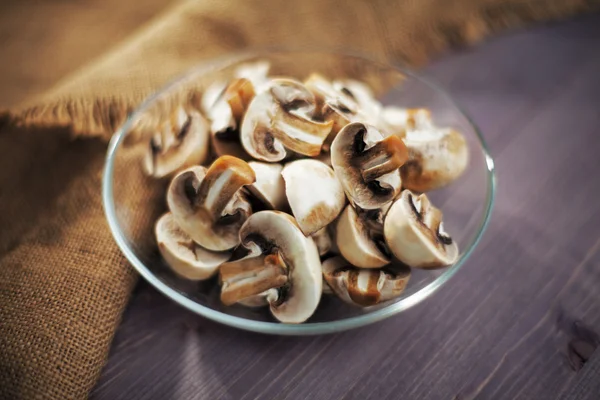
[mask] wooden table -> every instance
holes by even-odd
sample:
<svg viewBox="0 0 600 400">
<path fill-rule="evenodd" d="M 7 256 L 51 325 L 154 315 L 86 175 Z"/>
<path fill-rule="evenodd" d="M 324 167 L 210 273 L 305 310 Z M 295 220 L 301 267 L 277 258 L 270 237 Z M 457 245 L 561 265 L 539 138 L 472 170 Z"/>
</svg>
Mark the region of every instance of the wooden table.
<svg viewBox="0 0 600 400">
<path fill-rule="evenodd" d="M 316 337 L 279 337 L 248 333 L 222 326 L 188 312 L 143 283 L 137 289 L 114 342 L 109 362 L 91 397 L 95 399 L 436 399 L 511 399 L 600 398 L 600 388 L 589 384 L 600 381 L 599 353 L 586 363 L 599 341 L 600 314 L 600 16 L 588 16 L 576 20 L 499 37 L 473 49 L 446 55 L 425 71 L 442 83 L 468 110 L 485 135 L 497 164 L 499 188 L 492 222 L 477 251 L 452 280 L 431 298 L 402 314 L 372 326 L 340 334 Z"/>
</svg>

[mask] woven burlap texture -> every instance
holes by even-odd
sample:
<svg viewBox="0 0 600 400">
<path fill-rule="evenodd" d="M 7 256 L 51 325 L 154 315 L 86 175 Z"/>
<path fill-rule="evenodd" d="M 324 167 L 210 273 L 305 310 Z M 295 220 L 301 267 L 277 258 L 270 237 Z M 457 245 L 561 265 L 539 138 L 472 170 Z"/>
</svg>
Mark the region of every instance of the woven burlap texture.
<svg viewBox="0 0 600 400">
<path fill-rule="evenodd" d="M 175 6 L 103 57 L 60 82 L 48 92 L 0 115 L 0 343 L 0 399 L 56 399 L 85 398 L 95 382 L 107 357 L 110 344 L 136 277 L 113 241 L 104 218 L 100 196 L 100 180 L 107 139 L 142 99 L 172 78 L 202 60 L 240 49 L 279 44 L 294 46 L 320 46 L 352 49 L 416 66 L 422 65 L 432 56 L 452 46 L 476 42 L 490 33 L 536 21 L 555 19 L 598 8 L 598 1 L 570 0 L 457 0 L 368 1 L 306 0 L 301 2 L 224 0 L 216 2 L 185 2 Z"/>
</svg>

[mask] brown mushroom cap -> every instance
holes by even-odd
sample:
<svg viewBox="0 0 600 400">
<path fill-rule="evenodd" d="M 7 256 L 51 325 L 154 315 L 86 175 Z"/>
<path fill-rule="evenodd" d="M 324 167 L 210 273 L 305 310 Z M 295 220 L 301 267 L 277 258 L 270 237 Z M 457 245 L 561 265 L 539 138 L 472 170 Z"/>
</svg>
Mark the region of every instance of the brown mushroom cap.
<svg viewBox="0 0 600 400">
<path fill-rule="evenodd" d="M 362 217 L 361 219 L 352 205 L 348 205 L 344 210 L 338 219 L 336 230 L 336 241 L 340 254 L 353 265 L 362 268 L 380 268 L 390 263 L 390 257 L 383 252 L 382 241 L 384 240 L 376 241 L 371 232 L 368 225 Z"/>
<path fill-rule="evenodd" d="M 393 269 L 364 269 L 356 268 L 341 257 L 332 257 L 323 262 L 322 268 L 324 278 L 327 284 L 336 295 L 345 302 L 354 305 L 365 307 L 371 306 L 399 297 L 405 289 L 410 277 L 410 269 L 405 267 L 397 267 Z"/>
<path fill-rule="evenodd" d="M 143 160 L 144 170 L 148 175 L 159 178 L 171 175 L 180 170 L 204 162 L 208 155 L 209 134 L 207 121 L 197 112 L 191 111 L 186 112 L 183 107 L 179 107 L 170 115 L 170 119 L 161 124 L 157 133 L 150 138 L 148 149 Z"/>
<path fill-rule="evenodd" d="M 276 211 L 261 211 L 250 216 L 240 231 L 241 245 L 250 250 L 250 255 L 240 260 L 222 264 L 220 271 L 222 286 L 221 299 L 226 304 L 232 304 L 244 299 L 252 297 L 271 289 L 278 289 L 278 295 L 268 298 L 272 314 L 280 321 L 286 323 L 302 323 L 313 314 L 319 302 L 322 290 L 321 266 L 318 251 L 313 240 L 304 236 L 294 219 L 289 215 Z"/>
<path fill-rule="evenodd" d="M 241 129 L 241 141 L 244 148 L 252 157 L 260 160 L 272 162 L 280 161 L 286 157 L 287 153 L 286 149 L 303 155 L 314 156 L 319 155 L 323 142 L 331 130 L 332 122 L 318 122 L 312 119 L 315 114 L 315 97 L 301 83 L 290 79 L 274 79 L 269 82 L 267 89 L 255 97 L 250 104 L 243 119 Z"/>
<path fill-rule="evenodd" d="M 209 278 L 216 274 L 220 265 L 227 261 L 232 253 L 228 252 L 214 252 L 206 250 L 194 242 L 175 222 L 171 213 L 165 213 L 157 222 L 155 228 L 155 234 L 159 250 L 163 258 L 173 271 L 184 278 L 192 280 L 204 280 Z"/>
<path fill-rule="evenodd" d="M 251 213 L 251 207 L 240 191 L 242 187 L 254 183 L 256 178 L 254 172 L 246 162 L 231 156 L 223 156 L 215 160 L 208 169 L 199 166 L 183 171 L 173 179 L 167 193 L 167 202 L 177 224 L 196 242 L 206 249 L 220 251 L 231 249 L 239 243 L 238 231 L 242 225 Z"/>
<path fill-rule="evenodd" d="M 286 195 L 294 216 L 305 235 L 310 235 L 331 223 L 341 212 L 346 202 L 342 186 L 336 177 L 334 171 L 324 163 L 311 159 L 302 159 L 286 164 L 282 172 L 285 183 Z"/>
<path fill-rule="evenodd" d="M 458 246 L 446 232 L 443 228 L 441 211 L 431 205 L 425 194 L 418 195 L 408 190 L 404 190 L 399 198 L 394 202 L 385 218 L 384 227 L 384 234 L 387 245 L 395 257 L 410 267 L 427 269 L 440 268 L 453 264 L 458 258 Z"/>
<path fill-rule="evenodd" d="M 331 152 L 331 160 L 333 168 L 351 202 L 364 209 L 372 209 L 379 208 L 394 199 L 401 189 L 401 182 L 399 168 L 408 158 L 408 152 L 402 140 L 394 135 L 384 138 L 378 130 L 373 126 L 360 123 L 352 123 L 343 128 L 332 143 Z"/>
</svg>

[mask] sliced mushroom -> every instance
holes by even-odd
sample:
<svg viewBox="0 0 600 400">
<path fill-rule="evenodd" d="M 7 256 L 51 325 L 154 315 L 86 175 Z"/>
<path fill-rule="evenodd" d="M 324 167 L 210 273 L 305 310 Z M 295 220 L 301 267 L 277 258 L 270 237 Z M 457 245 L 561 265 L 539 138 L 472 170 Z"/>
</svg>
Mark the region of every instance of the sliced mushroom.
<svg viewBox="0 0 600 400">
<path fill-rule="evenodd" d="M 236 78 L 244 78 L 250 81 L 257 90 L 255 91 L 259 92 L 263 90 L 262 89 L 268 81 L 268 75 L 270 68 L 270 63 L 266 61 L 257 61 L 255 62 L 242 64 L 237 67 L 234 74 Z"/>
<path fill-rule="evenodd" d="M 148 148 L 143 161 L 145 173 L 156 178 L 161 178 L 172 174 L 182 169 L 204 162 L 207 158 L 209 134 L 207 121 L 197 112 L 193 111 L 186 112 L 183 107 L 179 107 L 170 115 L 170 119 L 162 124 L 157 133 L 151 137 Z"/>
<path fill-rule="evenodd" d="M 266 163 L 251 161 L 247 163 L 254 170 L 256 177 L 256 182 L 248 187 L 248 191 L 260 201 L 265 207 L 270 209 L 281 210 L 285 208 L 287 203 L 285 192 L 285 186 L 283 178 L 281 174 L 283 167 L 281 164 L 273 163 Z"/>
<path fill-rule="evenodd" d="M 318 109 L 322 108 L 326 101 L 338 99 L 347 104 L 357 105 L 355 100 L 350 93 L 350 95 L 335 87 L 332 82 L 323 76 L 317 73 L 312 73 L 309 77 L 305 79 L 303 83 L 308 90 L 312 92 L 316 100 Z"/>
<path fill-rule="evenodd" d="M 332 122 L 319 122 L 312 119 L 316 114 L 314 96 L 299 82 L 289 79 L 272 79 L 268 85 L 268 89 L 256 96 L 250 104 L 242 122 L 241 131 L 241 141 L 244 148 L 252 157 L 260 160 L 272 162 L 280 161 L 286 157 L 288 149 L 294 152 L 310 156 L 319 155 L 323 142 L 331 130 Z"/>
<path fill-rule="evenodd" d="M 390 263 L 390 257 L 384 244 L 383 237 L 374 232 L 369 229 L 369 225 L 366 221 L 366 216 L 360 217 L 352 206 L 348 205 L 339 217 L 336 228 L 336 241 L 340 254 L 354 266 L 362 268 L 379 268 Z"/>
<path fill-rule="evenodd" d="M 173 271 L 184 278 L 192 280 L 204 280 L 209 278 L 216 274 L 220 265 L 227 261 L 231 257 L 231 252 L 214 252 L 206 250 L 194 242 L 176 223 L 171 213 L 165 213 L 158 221 L 155 227 L 155 233 L 159 250 L 163 258 Z"/>
<path fill-rule="evenodd" d="M 347 79 L 333 81 L 333 85 L 336 90 L 343 93 L 354 100 L 357 104 L 362 114 L 367 116 L 368 120 L 363 122 L 369 122 L 371 123 L 377 120 L 383 108 L 382 104 L 376 99 L 370 87 L 366 84 L 357 80 Z"/>
<path fill-rule="evenodd" d="M 370 306 L 399 297 L 405 289 L 410 277 L 410 269 L 405 267 L 387 268 L 386 269 L 370 270 L 355 268 L 342 257 L 333 257 L 324 261 L 322 267 L 324 279 L 333 292 L 341 299 L 347 303 L 364 307 Z"/>
<path fill-rule="evenodd" d="M 394 135 L 384 138 L 375 127 L 361 123 L 352 123 L 343 128 L 332 143 L 331 152 L 331 160 L 333 168 L 351 202 L 364 209 L 373 209 L 381 207 L 395 198 L 401 189 L 401 181 L 399 168 L 408 158 L 408 152 L 402 140 Z"/>
<path fill-rule="evenodd" d="M 320 300 L 322 289 L 321 265 L 317 248 L 313 240 L 304 236 L 294 219 L 289 215 L 276 211 L 261 211 L 250 216 L 240 231 L 241 244 L 250 250 L 250 254 L 242 259 L 224 264 L 219 268 L 222 285 L 221 300 L 228 305 L 250 298 L 272 289 L 277 289 L 277 295 L 266 296 L 271 312 L 275 318 L 284 323 L 302 323 L 313 314 Z"/>
<path fill-rule="evenodd" d="M 427 127 L 422 125 L 415 130 L 408 131 L 404 140 L 408 149 L 409 157 L 408 161 L 402 166 L 401 171 L 404 187 L 417 192 L 425 192 L 442 187 L 455 180 L 463 173 L 467 166 L 469 157 L 467 143 L 462 134 L 452 129 L 440 129 L 431 124 Z"/>
<path fill-rule="evenodd" d="M 167 194 L 167 202 L 177 224 L 196 242 L 206 249 L 220 251 L 231 249 L 239 243 L 238 231 L 252 211 L 249 203 L 239 189 L 256 181 L 254 172 L 247 163 L 237 158 L 229 156 L 223 156 L 215 160 L 208 169 L 200 166 L 191 168 L 182 172 L 173 178 Z"/>
<path fill-rule="evenodd" d="M 457 260 L 459 254 L 457 245 L 443 228 L 441 211 L 432 205 L 425 194 L 418 195 L 408 190 L 404 190 L 398 200 L 394 202 L 387 214 L 384 224 L 384 234 L 387 245 L 395 257 L 410 267 L 419 268 L 439 268 L 451 265 Z"/>
<path fill-rule="evenodd" d="M 322 162 L 310 159 L 302 159 L 286 164 L 281 173 L 285 182 L 286 195 L 293 214 L 304 234 L 308 236 L 328 225 L 340 214 L 345 204 L 344 191 L 333 170 Z"/>
<path fill-rule="evenodd" d="M 392 106 L 383 107 L 379 120 L 376 125 L 382 132 L 385 136 L 394 135 L 404 138 L 408 131 L 412 131 L 416 129 L 426 121 L 431 119 L 431 113 L 428 109 L 418 108 L 409 109 Z"/>
<path fill-rule="evenodd" d="M 210 133 L 211 131 L 211 144 L 213 151 L 217 156 L 228 155 L 233 155 L 242 159 L 248 159 L 248 156 L 241 146 L 238 128 L 242 118 L 248 106 L 255 94 L 254 87 L 250 80 L 243 78 L 239 78 L 232 81 L 222 89 L 211 104 L 210 100 L 214 95 L 214 91 L 207 91 L 203 98 L 203 103 L 207 109 L 206 113 L 211 122 Z"/>
<path fill-rule="evenodd" d="M 327 227 L 324 227 L 312 234 L 311 236 L 315 242 L 320 256 L 324 256 L 325 254 L 329 253 L 332 248 L 332 239 L 330 235 Z"/>
</svg>

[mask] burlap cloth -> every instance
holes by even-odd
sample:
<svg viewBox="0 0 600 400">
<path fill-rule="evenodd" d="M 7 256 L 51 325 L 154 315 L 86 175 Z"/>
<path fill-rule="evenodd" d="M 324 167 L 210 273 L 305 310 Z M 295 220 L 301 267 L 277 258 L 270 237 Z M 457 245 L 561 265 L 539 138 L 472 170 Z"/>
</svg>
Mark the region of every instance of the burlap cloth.
<svg viewBox="0 0 600 400">
<path fill-rule="evenodd" d="M 334 0 L 274 1 L 223 0 L 178 3 L 99 59 L 62 80 L 50 91 L 0 115 L 0 399 L 50 398 L 55 399 L 84 398 L 93 386 L 107 357 L 110 343 L 137 276 L 115 245 L 104 219 L 100 196 L 101 171 L 107 140 L 138 102 L 168 80 L 202 60 L 238 49 L 275 44 L 343 47 L 363 51 L 416 66 L 422 65 L 433 55 L 453 46 L 473 43 L 498 30 L 536 21 L 556 19 L 600 8 L 599 2 L 590 0 L 476 0 L 350 1 Z"/>
</svg>

